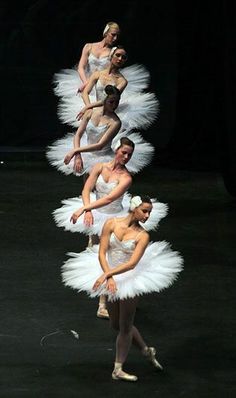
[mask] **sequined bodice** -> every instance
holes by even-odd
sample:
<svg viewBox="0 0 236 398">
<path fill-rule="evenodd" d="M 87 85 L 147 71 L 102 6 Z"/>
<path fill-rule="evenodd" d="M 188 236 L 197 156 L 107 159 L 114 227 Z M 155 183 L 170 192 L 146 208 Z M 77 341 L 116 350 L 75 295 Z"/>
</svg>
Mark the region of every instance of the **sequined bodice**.
<svg viewBox="0 0 236 398">
<path fill-rule="evenodd" d="M 101 174 L 100 174 L 97 180 L 95 188 L 96 199 L 98 200 L 98 199 L 102 198 L 107 195 L 118 185 L 118 181 L 106 182 L 104 180 Z M 123 194 L 122 196 L 110 203 L 110 204 L 97 209 L 97 211 L 104 213 L 110 214 L 114 214 L 120 212 L 123 208 L 122 204 Z"/>
<path fill-rule="evenodd" d="M 91 53 L 90 53 L 88 58 L 88 62 L 87 66 L 88 74 L 91 75 L 94 71 L 98 70 L 102 70 L 106 68 L 106 67 L 109 63 L 109 56 L 101 57 L 99 58 L 94 55 Z"/>
<path fill-rule="evenodd" d="M 109 263 L 111 266 L 115 266 L 120 263 L 128 261 L 131 256 L 136 245 L 136 240 L 132 239 L 121 241 L 118 239 L 114 232 L 113 231 L 110 237 L 110 240 L 108 252 L 108 259 Z"/>
<path fill-rule="evenodd" d="M 86 129 L 87 139 L 87 143 L 88 145 L 98 143 L 105 133 L 107 129 L 107 125 L 105 125 L 95 126 L 91 120 L 90 118 Z M 99 153 L 101 156 L 110 152 L 111 150 L 111 142 L 108 142 L 103 148 L 99 150 Z"/>
</svg>

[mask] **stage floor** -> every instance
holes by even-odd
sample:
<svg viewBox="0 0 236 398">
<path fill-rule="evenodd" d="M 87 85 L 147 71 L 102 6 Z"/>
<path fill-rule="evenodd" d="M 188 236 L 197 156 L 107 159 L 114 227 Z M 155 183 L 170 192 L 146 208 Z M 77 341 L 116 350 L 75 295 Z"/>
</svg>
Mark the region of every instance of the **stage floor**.
<svg viewBox="0 0 236 398">
<path fill-rule="evenodd" d="M 115 382 L 110 379 L 114 357 L 115 334 L 111 331 L 108 321 L 96 318 L 97 300 L 91 300 L 84 294 L 78 294 L 62 285 L 60 271 L 67 252 L 84 250 L 88 241 L 85 236 L 68 232 L 56 227 L 51 214 L 54 209 L 60 206 L 60 200 L 79 195 L 82 185 L 82 179 L 71 176 L 64 176 L 48 165 L 46 160 L 25 156 L 21 159 L 7 158 L 1 164 L 1 312 L 1 379 L 0 398 L 97 397 L 140 397 L 183 398 L 220 398 L 236 396 L 235 353 L 235 312 L 236 252 L 235 244 L 236 202 L 225 190 L 221 175 L 216 172 L 203 172 L 150 167 L 135 177 L 131 193 L 146 193 L 169 205 L 169 214 L 160 224 L 159 230 L 151 234 L 152 240 L 168 240 L 184 257 L 184 270 L 172 287 L 161 293 L 144 296 L 140 299 L 135 322 L 148 343 L 158 349 L 158 357 L 164 368 L 164 372 L 156 372 L 135 348 L 131 349 L 125 369 L 139 376 L 138 383 Z M 79 339 L 75 338 L 71 330 L 78 333 Z"/>
</svg>

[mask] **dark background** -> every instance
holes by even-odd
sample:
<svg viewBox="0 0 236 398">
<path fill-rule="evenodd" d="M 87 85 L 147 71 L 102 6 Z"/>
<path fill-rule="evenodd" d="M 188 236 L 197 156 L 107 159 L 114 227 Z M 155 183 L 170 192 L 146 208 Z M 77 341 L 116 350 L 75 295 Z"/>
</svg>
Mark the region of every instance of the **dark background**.
<svg viewBox="0 0 236 398">
<path fill-rule="evenodd" d="M 236 275 L 235 224 L 236 220 L 235 205 L 236 185 L 235 103 L 236 71 L 236 42 L 235 5 L 226 0 L 185 2 L 169 0 L 151 2 L 115 1 L 30 0 L 24 1 L 0 1 L 1 133 L 0 143 L 1 205 L 1 255 L 0 302 L 1 324 L 0 344 L 1 358 L 1 398 L 74 398 L 109 397 L 214 398 L 235 397 L 235 287 Z M 184 256 L 184 271 L 173 286 L 160 294 L 143 297 L 140 301 L 136 319 L 137 325 L 148 341 L 157 347 L 159 359 L 165 371 L 157 374 L 140 359 L 139 353 L 131 349 L 126 369 L 138 375 L 140 383 L 112 383 L 110 377 L 114 355 L 114 336 L 105 321 L 96 318 L 97 302 L 62 285 L 60 271 L 67 252 L 84 250 L 88 240 L 85 236 L 69 233 L 55 226 L 52 213 L 60 204 L 62 199 L 72 197 L 81 192 L 83 181 L 73 175 L 65 176 L 49 165 L 45 156 L 45 146 L 64 135 L 67 128 L 59 123 L 56 112 L 57 104 L 51 85 L 53 74 L 63 68 L 72 67 L 79 59 L 84 42 L 100 40 L 104 25 L 111 20 L 118 21 L 122 30 L 121 42 L 127 47 L 129 55 L 128 64 L 139 62 L 149 69 L 152 77 L 150 87 L 156 94 L 160 102 L 160 114 L 156 123 L 143 135 L 156 146 L 156 157 L 152 165 L 137 175 L 131 189 L 132 193 L 146 193 L 169 205 L 169 213 L 159 229 L 152 233 L 153 240 L 166 240 Z M 79 342 L 72 338 L 70 330 L 79 331 Z"/>
<path fill-rule="evenodd" d="M 101 40 L 102 31 L 107 21 L 114 20 L 120 24 L 122 33 L 119 42 L 124 44 L 129 54 L 128 65 L 136 62 L 144 64 L 149 70 L 151 74 L 150 90 L 155 92 L 160 102 L 160 111 L 159 118 L 145 134 L 147 139 L 156 146 L 156 165 L 202 170 L 216 170 L 222 172 L 226 186 L 230 193 L 235 194 L 235 118 L 234 114 L 235 90 L 235 5 L 222 0 L 199 2 L 177 2 L 171 0 L 151 2 L 121 1 L 110 4 L 106 1 L 85 1 L 71 0 L 63 1 L 35 0 L 7 1 L 0 2 L 1 20 L 1 134 L 0 145 L 3 149 L 10 146 L 21 148 L 25 147 L 42 148 L 63 135 L 69 128 L 60 124 L 56 114 L 57 99 L 53 94 L 51 81 L 53 74 L 61 69 L 73 67 L 79 59 L 83 45 L 87 42 Z"/>
</svg>

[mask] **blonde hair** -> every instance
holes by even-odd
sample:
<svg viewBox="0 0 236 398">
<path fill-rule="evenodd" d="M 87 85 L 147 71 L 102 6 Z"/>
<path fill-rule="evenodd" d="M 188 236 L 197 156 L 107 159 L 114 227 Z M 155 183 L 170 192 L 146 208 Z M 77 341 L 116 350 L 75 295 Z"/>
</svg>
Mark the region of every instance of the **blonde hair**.
<svg viewBox="0 0 236 398">
<path fill-rule="evenodd" d="M 120 29 L 119 25 L 115 22 L 111 21 L 112 22 L 108 22 L 105 27 L 103 31 L 103 37 L 105 37 L 106 36 L 108 32 L 111 28 L 119 30 L 118 31 L 118 33 L 120 33 Z"/>
</svg>

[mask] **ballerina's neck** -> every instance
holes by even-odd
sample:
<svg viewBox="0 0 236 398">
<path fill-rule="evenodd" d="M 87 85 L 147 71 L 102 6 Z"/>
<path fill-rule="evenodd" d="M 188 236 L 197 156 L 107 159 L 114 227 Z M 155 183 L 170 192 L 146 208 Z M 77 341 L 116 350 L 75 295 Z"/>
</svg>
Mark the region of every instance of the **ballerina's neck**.
<svg viewBox="0 0 236 398">
<path fill-rule="evenodd" d="M 111 66 L 108 68 L 108 74 L 111 75 L 118 76 L 120 75 L 119 68 L 119 67 L 113 65 L 109 65 Z"/>
<path fill-rule="evenodd" d="M 113 174 L 117 174 L 115 173 L 119 174 L 123 173 L 125 169 L 125 166 L 120 164 L 120 163 L 115 160 L 110 161 L 112 162 L 107 163 L 106 167 L 112 175 Z"/>
</svg>

